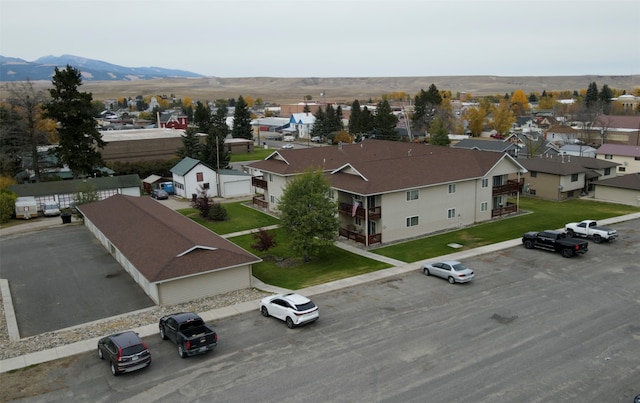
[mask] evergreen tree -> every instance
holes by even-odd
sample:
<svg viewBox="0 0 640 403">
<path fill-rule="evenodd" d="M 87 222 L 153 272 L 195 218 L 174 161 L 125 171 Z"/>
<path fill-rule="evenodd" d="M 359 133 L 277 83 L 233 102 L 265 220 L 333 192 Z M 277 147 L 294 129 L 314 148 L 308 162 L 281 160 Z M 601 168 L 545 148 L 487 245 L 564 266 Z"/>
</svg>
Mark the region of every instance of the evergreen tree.
<svg viewBox="0 0 640 403">
<path fill-rule="evenodd" d="M 303 256 L 305 262 L 325 248 L 332 245 L 338 229 L 337 206 L 331 196 L 331 189 L 321 170 L 307 170 L 302 174 L 295 177 L 285 188 L 278 207 L 281 212 L 281 222 L 291 242 L 291 246 L 295 253 Z"/>
<path fill-rule="evenodd" d="M 604 84 L 599 93 L 598 98 L 603 113 L 608 115 L 611 111 L 611 105 L 612 101 L 611 100 L 614 96 L 613 91 L 609 88 L 607 84 Z"/>
<path fill-rule="evenodd" d="M 326 129 L 328 133 L 338 132 L 342 129 L 341 125 L 341 121 L 338 116 L 336 111 L 330 103 L 326 108 L 325 115 L 325 119 Z"/>
<path fill-rule="evenodd" d="M 396 126 L 398 122 L 397 115 L 393 114 L 390 106 L 387 100 L 384 100 L 378 103 L 374 122 L 376 138 L 396 141 L 399 140 L 399 136 L 396 130 Z"/>
<path fill-rule="evenodd" d="M 60 164 L 65 164 L 70 168 L 75 178 L 91 175 L 94 169 L 103 165 L 102 157 L 98 149 L 102 149 L 106 144 L 102 139 L 101 133 L 97 130 L 95 121 L 92 115 L 92 93 L 79 92 L 78 88 L 82 83 L 80 71 L 67 64 L 66 69 L 60 70 L 55 66 L 52 82 L 53 88 L 49 90 L 52 99 L 44 105 L 45 117 L 55 120 L 58 124 L 59 146 L 54 150 Z"/>
<path fill-rule="evenodd" d="M 428 92 L 421 89 L 414 99 L 414 112 L 412 118 L 412 130 L 416 133 L 423 133 L 428 130 L 436 114 L 437 109 L 442 103 L 442 97 L 435 84 L 431 84 L 428 89 Z"/>
<path fill-rule="evenodd" d="M 589 110 L 591 110 L 597 107 L 598 101 L 598 90 L 597 85 L 594 81 L 588 86 L 584 100 L 585 107 Z"/>
<path fill-rule="evenodd" d="M 351 106 L 351 112 L 348 125 L 348 129 L 349 133 L 355 136 L 359 135 L 364 132 L 361 128 L 361 123 L 360 121 L 362 113 L 359 101 L 355 99 Z"/>
<path fill-rule="evenodd" d="M 243 138 L 251 140 L 253 139 L 253 135 L 251 125 L 251 118 L 249 109 L 247 104 L 241 95 L 235 104 L 234 118 L 233 125 L 231 133 L 233 138 Z"/>
<path fill-rule="evenodd" d="M 212 117 L 211 110 L 207 103 L 206 105 L 199 101 L 197 101 L 194 116 L 193 122 L 199 129 L 200 133 L 209 133 L 212 123 Z"/>
<path fill-rule="evenodd" d="M 212 125 L 209 133 L 207 137 L 205 145 L 203 149 L 201 160 L 206 164 L 217 171 L 219 169 L 225 169 L 229 167 L 230 156 L 225 147 L 225 140 L 230 132 L 226 122 L 226 118 L 228 110 L 226 107 L 222 106 L 217 108 L 213 116 Z"/>
<path fill-rule="evenodd" d="M 443 123 L 439 117 L 436 117 L 433 121 L 430 132 L 429 143 L 433 145 L 446 146 L 450 145 L 450 140 L 448 136 L 448 131 Z"/>
<path fill-rule="evenodd" d="M 195 159 L 199 159 L 201 155 L 202 147 L 198 136 L 199 130 L 194 127 L 190 127 L 186 129 L 184 134 L 182 138 L 183 147 L 179 148 L 176 154 L 181 158 L 189 157 Z"/>
<path fill-rule="evenodd" d="M 329 137 L 330 132 L 328 126 L 326 115 L 322 108 L 323 107 L 319 107 L 315 114 L 314 113 L 315 120 L 310 133 L 312 137 L 316 136 L 323 137 Z"/>
<path fill-rule="evenodd" d="M 24 124 L 23 117 L 17 112 L 13 108 L 9 108 L 4 105 L 0 105 L 0 174 L 12 177 L 16 175 L 21 169 L 22 154 L 29 148 L 28 140 L 24 135 Z"/>
<path fill-rule="evenodd" d="M 371 112 L 368 107 L 365 106 L 362 111 L 360 119 L 359 125 L 363 133 L 367 133 L 370 134 L 374 132 L 375 124 L 375 116 Z"/>
</svg>

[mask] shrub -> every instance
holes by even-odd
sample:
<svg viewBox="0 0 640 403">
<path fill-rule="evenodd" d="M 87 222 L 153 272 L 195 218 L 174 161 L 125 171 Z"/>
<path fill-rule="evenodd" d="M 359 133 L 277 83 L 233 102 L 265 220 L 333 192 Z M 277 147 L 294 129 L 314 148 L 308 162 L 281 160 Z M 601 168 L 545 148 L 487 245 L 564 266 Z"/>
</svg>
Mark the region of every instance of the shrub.
<svg viewBox="0 0 640 403">
<path fill-rule="evenodd" d="M 253 237 L 257 242 L 251 245 L 252 248 L 262 252 L 266 251 L 272 247 L 277 245 L 275 238 L 275 234 L 272 234 L 261 227 L 258 232 L 253 234 Z"/>
<path fill-rule="evenodd" d="M 228 215 L 227 211 L 220 203 L 216 203 L 214 202 L 210 207 L 207 217 L 212 220 L 215 221 L 223 221 L 227 220 Z"/>
</svg>

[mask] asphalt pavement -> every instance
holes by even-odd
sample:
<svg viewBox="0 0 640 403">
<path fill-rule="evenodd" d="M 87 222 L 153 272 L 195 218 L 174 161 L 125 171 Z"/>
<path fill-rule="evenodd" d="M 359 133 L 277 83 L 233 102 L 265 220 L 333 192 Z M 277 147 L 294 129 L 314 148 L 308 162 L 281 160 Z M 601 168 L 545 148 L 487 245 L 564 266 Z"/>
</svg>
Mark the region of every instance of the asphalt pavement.
<svg viewBox="0 0 640 403">
<path fill-rule="evenodd" d="M 392 277 L 415 270 L 425 261 L 407 263 L 381 256 L 349 243 L 338 241 L 336 246 L 360 255 L 394 265 L 391 268 L 314 286 L 295 291 L 307 296 L 312 296 Z M 98 337 L 5 360 L 0 361 L 0 373 L 81 353 L 94 350 Z M 470 257 L 489 253 L 516 246 L 521 243 L 521 238 L 510 240 L 469 250 L 460 251 L 428 260 L 464 260 Z M 203 319 L 208 322 L 213 322 L 220 319 L 256 310 L 260 301 L 251 301 L 201 313 Z M 59 219 L 38 219 L 17 226 L 0 229 L 0 238 L 17 232 L 34 231 L 70 224 L 65 224 Z M 6 308 L 12 306 L 11 299 L 5 295 L 7 287 L 0 283 L 4 302 L 8 325 L 15 322 L 15 314 Z M 640 213 L 627 215 L 598 221 L 602 225 L 609 225 L 625 221 L 640 219 Z M 157 324 L 151 324 L 132 329 L 142 337 L 151 336 L 157 334 Z M 172 208 L 176 209 L 189 207 L 189 202 L 174 198 L 168 200 L 158 201 Z M 283 289 L 265 284 L 254 278 L 254 286 L 259 289 L 276 293 L 288 291 Z"/>
</svg>

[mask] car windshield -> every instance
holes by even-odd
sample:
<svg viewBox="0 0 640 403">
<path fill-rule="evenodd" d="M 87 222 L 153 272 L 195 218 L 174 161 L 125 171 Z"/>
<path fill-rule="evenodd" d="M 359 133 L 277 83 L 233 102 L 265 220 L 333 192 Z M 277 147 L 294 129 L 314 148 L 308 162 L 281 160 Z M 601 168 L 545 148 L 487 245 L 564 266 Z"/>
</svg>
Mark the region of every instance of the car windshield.
<svg viewBox="0 0 640 403">
<path fill-rule="evenodd" d="M 312 309 L 316 307 L 314 303 L 312 301 L 306 302 L 308 303 L 296 305 L 296 309 L 299 311 L 304 311 Z"/>
<path fill-rule="evenodd" d="M 461 264 L 454 264 L 453 267 L 455 271 L 460 271 L 467 270 L 469 269 L 465 266 Z"/>
</svg>

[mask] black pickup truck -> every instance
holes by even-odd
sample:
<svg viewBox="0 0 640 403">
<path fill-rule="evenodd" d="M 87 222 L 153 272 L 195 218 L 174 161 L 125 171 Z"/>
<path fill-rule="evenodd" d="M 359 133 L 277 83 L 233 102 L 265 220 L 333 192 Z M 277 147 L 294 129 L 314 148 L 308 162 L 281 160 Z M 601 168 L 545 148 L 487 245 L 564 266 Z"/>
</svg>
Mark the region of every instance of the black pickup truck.
<svg viewBox="0 0 640 403">
<path fill-rule="evenodd" d="M 198 354 L 202 354 L 215 348 L 217 344 L 217 334 L 213 329 L 206 325 L 202 318 L 194 313 L 184 312 L 173 314 L 162 317 L 159 322 L 159 329 L 160 337 L 164 340 L 169 339 L 178 345 L 178 352 L 181 358 Z"/>
<path fill-rule="evenodd" d="M 534 248 L 540 248 L 560 252 L 563 257 L 568 258 L 578 254 L 585 254 L 588 250 L 588 242 L 586 241 L 574 238 L 568 238 L 564 232 L 556 230 L 547 230 L 540 232 L 528 232 L 523 235 L 522 242 L 525 247 L 529 249 Z"/>
</svg>

